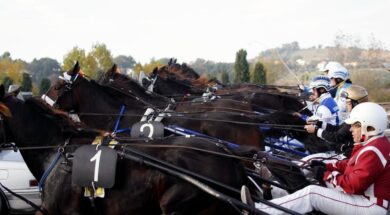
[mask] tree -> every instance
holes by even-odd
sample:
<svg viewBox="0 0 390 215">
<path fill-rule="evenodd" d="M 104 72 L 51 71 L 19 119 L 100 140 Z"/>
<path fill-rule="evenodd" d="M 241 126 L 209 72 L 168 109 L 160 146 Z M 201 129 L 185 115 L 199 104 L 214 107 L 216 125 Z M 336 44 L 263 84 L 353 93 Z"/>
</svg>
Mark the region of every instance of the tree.
<svg viewBox="0 0 390 215">
<path fill-rule="evenodd" d="M 0 58 L 1 59 L 11 58 L 11 56 L 10 52 L 6 51 L 7 52 L 4 52 Z"/>
<path fill-rule="evenodd" d="M 225 71 L 223 71 L 221 75 L 221 82 L 224 84 L 229 84 L 230 82 L 228 73 Z"/>
<path fill-rule="evenodd" d="M 59 63 L 57 60 L 49 58 L 42 58 L 40 59 L 34 59 L 31 63 L 27 65 L 27 71 L 28 69 L 31 73 L 33 82 L 37 84 L 44 78 L 48 78 L 53 75 L 57 76 L 60 74 L 61 68 Z"/>
<path fill-rule="evenodd" d="M 236 58 L 234 68 L 235 72 L 234 83 L 242 83 L 249 82 L 250 79 L 249 74 L 249 65 L 246 59 L 247 55 L 247 53 L 244 49 L 240 49 L 236 54 Z"/>
<path fill-rule="evenodd" d="M 47 92 L 51 85 L 51 81 L 47 78 L 43 78 L 40 83 L 39 88 L 39 94 L 41 95 Z"/>
<path fill-rule="evenodd" d="M 152 60 L 148 63 L 143 65 L 140 63 L 136 63 L 133 68 L 133 71 L 137 74 L 138 74 L 142 71 L 147 74 L 152 72 L 156 67 L 159 68 L 163 66 L 165 64 L 163 64 L 159 61 L 154 59 L 150 59 Z"/>
<path fill-rule="evenodd" d="M 113 60 L 114 63 L 117 64 L 118 67 L 124 69 L 133 68 L 136 62 L 132 56 L 118 55 L 120 56 L 115 57 Z"/>
<path fill-rule="evenodd" d="M 105 71 L 109 69 L 113 64 L 113 59 L 111 53 L 107 48 L 106 45 L 97 43 L 98 44 L 93 45 L 91 50 L 88 54 L 82 49 L 75 47 L 65 56 L 63 69 L 68 70 L 72 68 L 76 61 L 79 62 L 83 72 L 91 78 L 96 79 Z"/>
<path fill-rule="evenodd" d="M 13 80 L 13 83 L 18 84 L 20 84 L 21 80 L 21 73 L 24 71 L 27 64 L 27 63 L 21 60 L 13 60 L 9 57 L 5 57 L 5 58 L 0 59 L 0 78 L 3 79 L 7 76 Z"/>
<path fill-rule="evenodd" d="M 266 84 L 266 70 L 261 62 L 257 62 L 255 65 L 255 67 L 252 72 L 251 77 L 251 81 L 252 83 L 261 84 Z"/>
<path fill-rule="evenodd" d="M 101 74 L 111 68 L 113 64 L 113 58 L 111 53 L 110 50 L 108 50 L 105 44 L 102 44 L 98 43 L 94 45 L 93 44 L 92 49 L 88 55 L 89 56 L 93 57 L 96 61 L 97 65 L 97 71 L 93 74 L 91 74 L 91 77 L 96 79 L 96 78 L 100 77 Z"/>
<path fill-rule="evenodd" d="M 22 76 L 22 78 L 21 91 L 28 92 L 30 92 L 31 91 L 33 86 L 32 87 L 32 82 L 31 75 L 27 73 L 23 73 Z"/>
<path fill-rule="evenodd" d="M 84 50 L 79 48 L 77 46 L 75 47 L 65 55 L 63 62 L 63 69 L 66 71 L 70 70 L 74 66 L 76 62 L 78 62 L 82 65 L 86 60 L 86 55 Z"/>
<path fill-rule="evenodd" d="M 3 84 L 6 90 L 8 90 L 9 86 L 13 84 L 13 80 L 8 76 L 5 76 L 3 80 Z"/>
</svg>

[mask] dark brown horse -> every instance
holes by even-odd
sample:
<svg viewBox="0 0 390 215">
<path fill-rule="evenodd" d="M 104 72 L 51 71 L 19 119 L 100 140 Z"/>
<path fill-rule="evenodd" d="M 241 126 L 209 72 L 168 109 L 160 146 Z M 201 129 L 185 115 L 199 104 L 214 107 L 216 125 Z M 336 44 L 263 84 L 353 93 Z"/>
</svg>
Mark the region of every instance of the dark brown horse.
<svg viewBox="0 0 390 215">
<path fill-rule="evenodd" d="M 306 115 L 311 115 L 310 111 L 304 108 L 304 100 L 296 95 L 299 93 L 298 87 L 292 86 L 257 85 L 251 84 L 222 85 L 218 82 L 212 79 L 208 79 L 207 77 L 197 75 L 195 71 L 184 64 L 171 63 L 164 66 L 159 69 L 155 69 L 149 78 L 145 78 L 142 82 L 144 87 L 146 87 L 150 91 L 173 98 L 177 100 L 182 100 L 188 97 L 189 94 L 191 98 L 201 95 L 207 91 L 212 90 L 214 94 L 219 96 L 225 99 L 229 99 L 246 102 L 252 105 L 252 109 L 258 112 L 270 111 L 282 111 L 291 113 L 300 111 Z M 105 76 L 110 76 L 107 72 Z M 215 90 L 213 86 L 218 86 Z"/>
<path fill-rule="evenodd" d="M 280 94 L 288 95 L 289 94 L 295 95 L 299 94 L 300 90 L 297 86 L 287 86 L 267 85 L 245 84 L 228 85 L 224 85 L 217 80 L 208 78 L 206 74 L 199 75 L 191 68 L 184 63 L 183 64 L 179 64 L 174 60 L 171 59 L 168 64 L 158 69 L 155 69 L 152 74 L 153 78 L 157 76 L 163 80 L 170 83 L 172 86 L 172 82 L 176 82 L 176 87 L 181 84 L 185 86 L 181 88 L 184 89 L 186 85 L 192 89 L 187 88 L 188 94 L 192 90 L 192 94 L 207 89 L 205 88 L 212 87 L 216 85 L 222 86 L 215 92 L 218 94 L 234 93 L 245 92 L 264 92 Z M 156 91 L 160 91 L 159 93 L 166 95 L 167 91 L 169 87 L 165 85 L 165 90 L 163 85 L 156 87 Z"/>
<path fill-rule="evenodd" d="M 218 100 L 207 102 L 188 102 L 176 104 L 171 102 L 169 99 L 158 95 L 148 93 L 138 84 L 134 82 L 130 87 L 122 88 L 114 88 L 111 86 L 103 86 L 98 84 L 94 81 L 86 78 L 79 74 L 80 69 L 77 64 L 72 70 L 67 73 L 71 77 L 77 77 L 77 79 L 70 84 L 60 79 L 49 91 L 58 91 L 59 96 L 56 102 L 57 106 L 63 110 L 68 111 L 73 111 L 80 114 L 81 120 L 89 126 L 106 130 L 112 130 L 117 119 L 116 116 L 123 105 L 126 109 L 120 122 L 120 127 L 125 128 L 130 127 L 141 119 L 147 108 L 153 108 L 161 111 L 165 109 L 170 105 L 173 107 L 175 112 L 171 112 L 171 118 L 168 114 L 163 121 L 165 125 L 175 125 L 202 133 L 217 138 L 243 145 L 249 145 L 262 149 L 263 136 L 255 123 L 259 121 L 252 116 L 251 108 L 248 104 L 231 100 Z M 251 113 L 249 116 L 242 113 Z"/>
<path fill-rule="evenodd" d="M 259 124 L 268 124 L 279 125 L 279 127 L 277 128 L 265 125 L 265 127 L 272 127 L 267 132 L 263 132 L 267 137 L 271 136 L 276 138 L 287 135 L 303 142 L 308 150 L 313 153 L 330 150 L 325 143 L 314 135 L 308 135 L 302 128 L 307 123 L 297 117 L 292 116 L 291 112 L 300 110 L 304 107 L 297 96 L 264 92 L 258 93 L 243 92 L 241 93 L 232 93 L 219 99 L 222 101 L 228 101 L 234 106 L 229 108 L 229 103 L 225 103 L 225 110 L 239 110 L 240 106 L 234 105 L 243 103 L 250 104 L 251 108 L 263 115 L 251 117 L 259 119 Z M 125 75 L 118 73 L 115 65 L 110 69 L 100 78 L 99 82 L 100 84 L 112 87 L 120 91 L 125 92 L 130 91 L 138 95 L 145 94 L 144 90 L 132 79 Z M 148 91 L 148 95 L 153 98 L 157 97 L 166 98 L 152 92 Z M 249 109 L 245 109 L 241 114 L 245 114 L 248 113 Z M 305 108 L 305 113 L 309 115 L 312 114 Z M 301 131 L 299 132 L 295 131 L 300 125 Z M 188 102 L 183 102 L 184 104 Z"/>
<path fill-rule="evenodd" d="M 89 199 L 83 196 L 83 188 L 71 184 L 71 160 L 63 155 L 47 179 L 45 184 L 43 196 L 43 208 L 49 214 L 109 214 L 237 214 L 236 210 L 228 204 L 209 195 L 189 183 L 160 171 L 125 159 L 118 160 L 115 184 L 113 188 L 107 189 L 105 198 L 94 200 L 94 207 L 90 204 Z M 18 147 L 33 146 L 54 147 L 50 150 L 22 150 L 22 154 L 31 171 L 39 179 L 51 158 L 57 152 L 56 147 L 63 146 L 66 153 L 73 153 L 72 146 L 90 144 L 93 138 L 89 137 L 100 133 L 96 131 L 90 131 L 74 124 L 65 115 L 46 106 L 39 100 L 31 99 L 24 102 L 12 96 L 4 96 L 4 86 L 0 86 L 0 112 L 4 120 L 1 131 L 0 139 L 15 142 Z M 237 160 L 227 157 L 186 149 L 191 147 L 213 152 L 226 153 L 221 147 L 199 138 L 174 137 L 131 146 L 116 146 L 122 151 L 131 148 L 217 181 L 237 189 L 246 181 L 243 166 Z M 147 148 L 154 145 L 166 148 Z M 64 144 L 68 139 L 69 143 L 65 147 Z"/>
</svg>

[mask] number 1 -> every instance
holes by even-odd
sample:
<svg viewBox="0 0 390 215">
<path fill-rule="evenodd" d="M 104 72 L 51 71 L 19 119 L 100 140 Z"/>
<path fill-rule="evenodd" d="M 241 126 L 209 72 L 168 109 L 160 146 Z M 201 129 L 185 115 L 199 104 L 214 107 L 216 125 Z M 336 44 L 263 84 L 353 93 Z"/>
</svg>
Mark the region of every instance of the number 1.
<svg viewBox="0 0 390 215">
<path fill-rule="evenodd" d="M 94 177 L 94 181 L 97 182 L 98 182 L 99 167 L 100 163 L 101 151 L 100 149 L 90 160 L 91 162 L 96 161 L 95 164 Z"/>
</svg>

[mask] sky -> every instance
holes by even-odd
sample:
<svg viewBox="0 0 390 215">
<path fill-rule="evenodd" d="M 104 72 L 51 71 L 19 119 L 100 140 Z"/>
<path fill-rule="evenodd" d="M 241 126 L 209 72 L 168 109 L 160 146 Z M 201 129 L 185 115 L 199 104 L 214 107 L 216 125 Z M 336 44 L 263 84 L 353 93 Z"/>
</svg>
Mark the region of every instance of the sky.
<svg viewBox="0 0 390 215">
<path fill-rule="evenodd" d="M 335 36 L 341 33 L 347 34 L 367 42 L 372 35 L 385 44 L 388 49 L 390 45 L 390 31 L 388 22 L 390 18 L 390 0 L 384 0 L 219 0 L 108 0 L 0 0 L 0 54 L 8 50 L 12 57 L 30 61 L 35 58 L 50 57 L 62 62 L 65 55 L 75 46 L 89 51 L 95 43 L 104 43 L 114 56 L 121 55 L 130 55 L 138 61 L 144 63 L 153 58 L 173 57 L 178 58 L 179 62 L 190 62 L 200 58 L 220 62 L 234 62 L 236 52 L 242 48 L 248 51 L 248 58 L 253 58 L 263 50 L 277 47 L 297 40 L 302 48 L 320 45 L 333 45 Z"/>
</svg>

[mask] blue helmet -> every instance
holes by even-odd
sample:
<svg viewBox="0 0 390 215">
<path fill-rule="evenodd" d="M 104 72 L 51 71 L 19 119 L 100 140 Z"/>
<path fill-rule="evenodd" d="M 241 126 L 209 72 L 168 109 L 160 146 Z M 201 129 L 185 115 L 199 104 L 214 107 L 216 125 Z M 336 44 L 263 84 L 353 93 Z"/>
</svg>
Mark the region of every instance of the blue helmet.
<svg viewBox="0 0 390 215">
<path fill-rule="evenodd" d="M 328 92 L 330 89 L 330 80 L 327 76 L 321 75 L 314 77 L 311 82 L 310 84 L 310 88 L 311 88 L 314 89 L 312 88 L 318 89 L 316 88 L 321 88 L 321 87 L 327 90 Z"/>
</svg>

